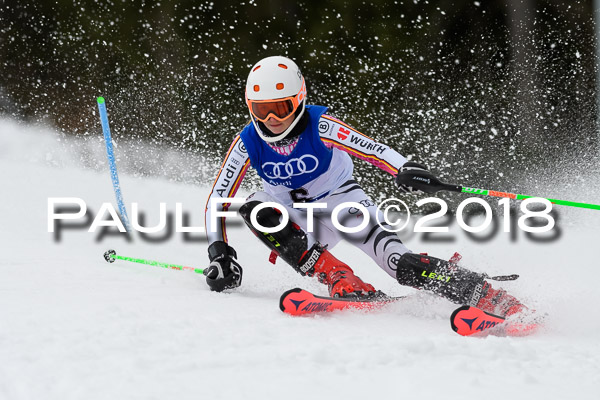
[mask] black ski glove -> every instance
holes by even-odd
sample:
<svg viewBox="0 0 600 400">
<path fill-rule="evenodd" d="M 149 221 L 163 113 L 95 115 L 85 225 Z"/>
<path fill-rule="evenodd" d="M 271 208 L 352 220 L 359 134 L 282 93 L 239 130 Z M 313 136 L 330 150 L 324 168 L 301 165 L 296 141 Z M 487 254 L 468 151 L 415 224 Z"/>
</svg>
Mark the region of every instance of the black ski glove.
<svg viewBox="0 0 600 400">
<path fill-rule="evenodd" d="M 209 246 L 208 251 L 211 263 L 204 273 L 208 285 L 212 291 L 220 292 L 226 289 L 232 289 L 240 286 L 242 281 L 242 267 L 236 262 L 237 255 L 234 249 L 226 243 L 222 241 L 216 241 Z"/>
<path fill-rule="evenodd" d="M 440 189 L 440 181 L 432 173 L 428 171 L 426 166 L 412 161 L 408 161 L 400 168 L 398 173 L 395 178 L 395 182 L 400 190 L 406 193 L 434 193 Z"/>
</svg>

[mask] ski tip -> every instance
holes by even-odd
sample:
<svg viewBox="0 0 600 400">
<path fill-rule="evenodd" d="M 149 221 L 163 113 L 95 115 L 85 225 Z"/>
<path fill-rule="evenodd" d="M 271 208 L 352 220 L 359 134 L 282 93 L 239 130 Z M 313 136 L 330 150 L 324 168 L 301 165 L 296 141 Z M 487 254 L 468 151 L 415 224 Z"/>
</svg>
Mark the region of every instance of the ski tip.
<svg viewBox="0 0 600 400">
<path fill-rule="evenodd" d="M 106 251 L 103 256 L 106 262 L 112 263 L 115 261 L 116 251 L 111 249 L 111 250 Z"/>
<path fill-rule="evenodd" d="M 98 97 L 97 99 L 97 103 L 99 104 L 103 104 L 105 103 L 105 99 L 102 97 Z"/>
<path fill-rule="evenodd" d="M 286 308 L 284 304 L 284 302 L 290 294 L 294 293 L 298 293 L 302 292 L 302 289 L 300 288 L 295 288 L 288 290 L 282 294 L 280 298 L 279 307 L 282 312 L 286 312 Z"/>
<path fill-rule="evenodd" d="M 450 317 L 452 329 L 457 333 L 463 336 L 469 336 L 474 335 L 479 336 L 489 334 L 501 336 L 510 336 L 515 337 L 532 335 L 537 332 L 543 323 L 543 316 L 536 317 L 532 315 L 513 315 L 507 318 L 489 313 L 475 307 L 467 306 L 462 306 L 455 310 Z"/>
<path fill-rule="evenodd" d="M 503 317 L 488 313 L 477 308 L 466 305 L 458 308 L 453 312 L 450 318 L 452 330 L 463 336 L 468 336 L 482 332 L 506 321 Z"/>
<path fill-rule="evenodd" d="M 468 310 L 471 307 L 466 305 L 458 308 L 454 310 L 450 317 L 451 327 L 453 331 L 458 333 L 459 329 L 455 322 L 457 318 L 457 316 L 460 312 Z"/>
</svg>

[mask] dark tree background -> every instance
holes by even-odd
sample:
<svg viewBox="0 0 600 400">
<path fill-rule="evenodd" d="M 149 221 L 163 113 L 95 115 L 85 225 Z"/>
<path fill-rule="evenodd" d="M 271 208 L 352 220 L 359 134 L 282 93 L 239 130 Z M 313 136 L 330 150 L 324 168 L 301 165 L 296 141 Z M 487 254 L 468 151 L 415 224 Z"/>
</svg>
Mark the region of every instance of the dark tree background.
<svg viewBox="0 0 600 400">
<path fill-rule="evenodd" d="M 309 103 L 329 105 L 331 113 L 369 135 L 430 166 L 445 179 L 466 185 L 515 190 L 534 187 L 541 177 L 572 165 L 586 166 L 597 160 L 598 140 L 595 97 L 596 58 L 592 1 L 520 0 L 275 1 L 269 0 L 232 1 L 48 0 L 29 1 L 5 0 L 0 6 L 0 114 L 26 121 L 45 121 L 72 135 L 100 135 L 95 97 L 105 96 L 116 140 L 149 142 L 203 154 L 216 167 L 233 137 L 249 121 L 243 98 L 246 75 L 253 63 L 268 55 L 285 55 L 297 61 L 307 79 Z M 376 198 L 393 194 L 388 177 L 362 165 L 357 174 Z M 212 176 L 201 177 L 208 183 Z"/>
</svg>

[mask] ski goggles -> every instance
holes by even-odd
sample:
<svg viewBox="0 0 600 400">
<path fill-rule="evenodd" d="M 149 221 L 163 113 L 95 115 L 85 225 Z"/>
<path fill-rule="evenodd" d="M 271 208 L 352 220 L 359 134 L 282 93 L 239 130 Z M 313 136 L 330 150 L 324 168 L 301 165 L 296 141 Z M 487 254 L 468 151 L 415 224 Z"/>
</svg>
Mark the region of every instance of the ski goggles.
<svg viewBox="0 0 600 400">
<path fill-rule="evenodd" d="M 253 116 L 258 120 L 264 123 L 271 117 L 281 122 L 286 119 L 296 111 L 306 96 L 306 90 L 304 80 L 303 80 L 301 89 L 297 95 L 275 100 L 251 100 L 246 97 L 248 106 Z"/>
</svg>

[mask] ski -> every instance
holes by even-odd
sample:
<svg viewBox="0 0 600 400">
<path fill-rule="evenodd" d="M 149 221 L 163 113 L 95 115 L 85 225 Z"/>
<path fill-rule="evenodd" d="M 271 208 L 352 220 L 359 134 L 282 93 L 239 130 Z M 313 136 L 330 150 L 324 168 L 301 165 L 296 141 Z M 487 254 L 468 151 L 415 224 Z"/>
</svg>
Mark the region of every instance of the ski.
<svg viewBox="0 0 600 400">
<path fill-rule="evenodd" d="M 283 293 L 280 299 L 280 308 L 284 313 L 295 316 L 303 316 L 349 309 L 362 310 L 370 310 L 379 309 L 388 304 L 406 297 L 391 297 L 381 293 L 373 297 L 360 299 L 352 298 L 337 298 L 326 296 L 319 296 L 301 288 L 294 288 Z M 534 333 L 539 325 L 539 321 L 522 322 L 519 318 L 507 320 L 503 317 L 486 312 L 478 308 L 464 305 L 458 308 L 453 312 L 450 318 L 452 330 L 463 336 L 484 336 L 490 334 L 502 336 L 524 336 Z"/>
<path fill-rule="evenodd" d="M 379 309 L 385 305 L 405 297 L 391 297 L 381 293 L 369 298 L 338 298 L 314 295 L 308 291 L 298 288 L 294 288 L 283 293 L 280 299 L 280 309 L 285 313 L 295 316 L 309 315 L 317 313 L 330 312 L 338 310 L 352 309 L 365 310 Z"/>
<path fill-rule="evenodd" d="M 517 315 L 507 321 L 504 317 L 492 314 L 475 307 L 465 305 L 455 310 L 450 317 L 451 325 L 452 329 L 457 333 L 463 336 L 469 336 L 474 335 L 481 336 L 492 333 L 496 335 L 513 336 L 523 336 L 531 334 L 535 332 L 539 326 L 539 321 L 529 321 L 531 322 L 520 321 Z"/>
</svg>

